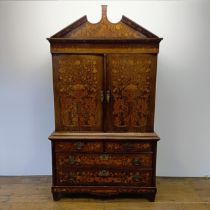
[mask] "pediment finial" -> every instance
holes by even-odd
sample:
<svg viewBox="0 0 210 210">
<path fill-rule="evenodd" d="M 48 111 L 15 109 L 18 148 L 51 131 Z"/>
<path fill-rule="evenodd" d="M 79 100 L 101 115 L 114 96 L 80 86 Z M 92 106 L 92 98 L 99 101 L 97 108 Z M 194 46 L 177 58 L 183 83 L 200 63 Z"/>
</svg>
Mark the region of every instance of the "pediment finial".
<svg viewBox="0 0 210 210">
<path fill-rule="evenodd" d="M 145 43 L 148 41 L 159 43 L 161 39 L 141 26 L 124 16 L 123 15 L 119 22 L 115 23 L 110 22 L 107 16 L 107 5 L 101 5 L 102 12 L 100 21 L 97 23 L 93 23 L 89 22 L 86 15 L 82 17 L 59 32 L 52 36 L 49 40 L 56 38 L 62 38 L 65 40 L 77 40 L 81 41 L 83 40 L 87 41 L 92 40 L 117 40 L 115 41 L 124 40 L 133 40 L 142 42 L 146 41 Z"/>
<path fill-rule="evenodd" d="M 102 9 L 102 19 L 107 19 L 107 5 L 101 5 Z"/>
</svg>

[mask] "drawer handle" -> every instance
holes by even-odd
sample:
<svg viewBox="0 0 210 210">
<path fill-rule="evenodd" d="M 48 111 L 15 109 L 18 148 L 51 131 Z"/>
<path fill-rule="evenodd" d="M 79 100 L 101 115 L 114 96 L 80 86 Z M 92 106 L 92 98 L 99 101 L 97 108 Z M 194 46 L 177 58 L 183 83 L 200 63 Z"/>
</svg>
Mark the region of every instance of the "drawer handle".
<svg viewBox="0 0 210 210">
<path fill-rule="evenodd" d="M 139 182 L 140 181 L 140 177 L 139 173 L 136 173 L 136 174 L 132 176 L 133 181 Z"/>
<path fill-rule="evenodd" d="M 84 145 L 84 143 L 82 142 L 76 142 L 75 144 L 74 142 L 74 146 L 75 146 L 77 150 L 81 150 Z"/>
<path fill-rule="evenodd" d="M 69 176 L 69 180 L 68 178 L 69 182 L 74 183 L 75 183 L 76 179 L 75 173 L 70 173 Z"/>
<path fill-rule="evenodd" d="M 70 177 L 69 180 L 70 183 L 75 183 L 75 177 Z"/>
<path fill-rule="evenodd" d="M 109 159 L 109 155 L 107 154 L 101 154 L 99 158 L 101 159 L 99 160 L 108 160 Z"/>
<path fill-rule="evenodd" d="M 69 163 L 70 165 L 74 165 L 76 162 L 75 158 L 73 158 L 75 157 L 70 155 L 69 158 Z"/>
<path fill-rule="evenodd" d="M 139 159 L 138 158 L 134 158 L 133 160 L 133 164 L 136 166 L 142 165 L 141 164 L 141 163 Z"/>
<path fill-rule="evenodd" d="M 97 174 L 101 177 L 108 177 L 110 175 L 109 171 L 105 170 L 102 170 Z"/>
</svg>

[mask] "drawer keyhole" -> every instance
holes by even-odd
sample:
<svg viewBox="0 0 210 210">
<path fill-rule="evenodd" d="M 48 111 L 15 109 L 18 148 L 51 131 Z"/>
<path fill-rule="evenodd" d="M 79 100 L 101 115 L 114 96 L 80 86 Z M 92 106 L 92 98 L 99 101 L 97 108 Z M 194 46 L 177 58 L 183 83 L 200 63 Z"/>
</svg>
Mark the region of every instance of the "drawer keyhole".
<svg viewBox="0 0 210 210">
<path fill-rule="evenodd" d="M 108 177 L 110 175 L 109 171 L 105 170 L 102 170 L 97 174 L 101 177 Z"/>
<path fill-rule="evenodd" d="M 133 147 L 134 146 L 130 143 L 124 143 L 123 145 L 126 151 L 127 150 L 131 150 Z"/>
<path fill-rule="evenodd" d="M 84 147 L 84 143 L 82 142 L 77 142 L 75 143 L 74 144 L 74 145 L 76 149 L 76 150 L 80 150 Z"/>
<path fill-rule="evenodd" d="M 101 154 L 99 158 L 101 159 L 99 160 L 108 160 L 109 159 L 109 155 L 107 154 Z"/>
</svg>

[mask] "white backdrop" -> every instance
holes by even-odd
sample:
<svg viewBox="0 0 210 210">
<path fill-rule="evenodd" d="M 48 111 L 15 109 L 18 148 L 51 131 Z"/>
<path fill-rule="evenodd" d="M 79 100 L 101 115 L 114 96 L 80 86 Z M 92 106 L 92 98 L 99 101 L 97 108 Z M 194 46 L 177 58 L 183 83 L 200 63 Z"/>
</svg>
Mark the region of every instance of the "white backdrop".
<svg viewBox="0 0 210 210">
<path fill-rule="evenodd" d="M 108 4 L 108 18 L 113 22 L 120 21 L 122 13 L 164 39 L 161 43 L 158 65 L 155 128 L 161 139 L 158 145 L 157 176 L 204 176 L 210 175 L 210 66 L 210 2 L 170 1 L 110 1 L 106 2 L 98 1 L 79 1 L 75 2 L 71 1 L 19 2 L 13 2 L 0 2 L 0 175 L 36 175 L 51 174 L 51 158 L 50 143 L 47 139 L 54 128 L 51 59 L 47 38 L 77 19 L 86 14 L 91 22 L 99 21 L 101 12 L 100 5 L 104 3 Z"/>
</svg>

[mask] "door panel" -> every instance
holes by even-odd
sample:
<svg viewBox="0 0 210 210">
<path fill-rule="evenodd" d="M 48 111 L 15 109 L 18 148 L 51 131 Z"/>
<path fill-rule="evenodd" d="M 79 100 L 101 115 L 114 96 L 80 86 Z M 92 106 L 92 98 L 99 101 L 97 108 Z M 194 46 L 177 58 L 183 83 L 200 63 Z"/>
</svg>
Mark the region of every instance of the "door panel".
<svg viewBox="0 0 210 210">
<path fill-rule="evenodd" d="M 53 56 L 54 78 L 54 91 L 58 94 L 55 94 L 56 118 L 56 130 L 82 131 L 102 131 L 103 127 L 103 105 L 101 101 L 101 92 L 103 89 L 103 56 L 97 55 L 67 55 L 62 54 Z"/>
<path fill-rule="evenodd" d="M 122 131 L 131 132 L 148 132 L 153 130 L 154 110 L 154 103 L 156 68 L 156 55 L 138 54 L 113 54 L 107 56 L 107 74 L 108 72 L 107 90 L 110 91 L 109 111 L 108 116 L 108 122 L 107 126 L 109 131 L 124 132 Z"/>
</svg>

